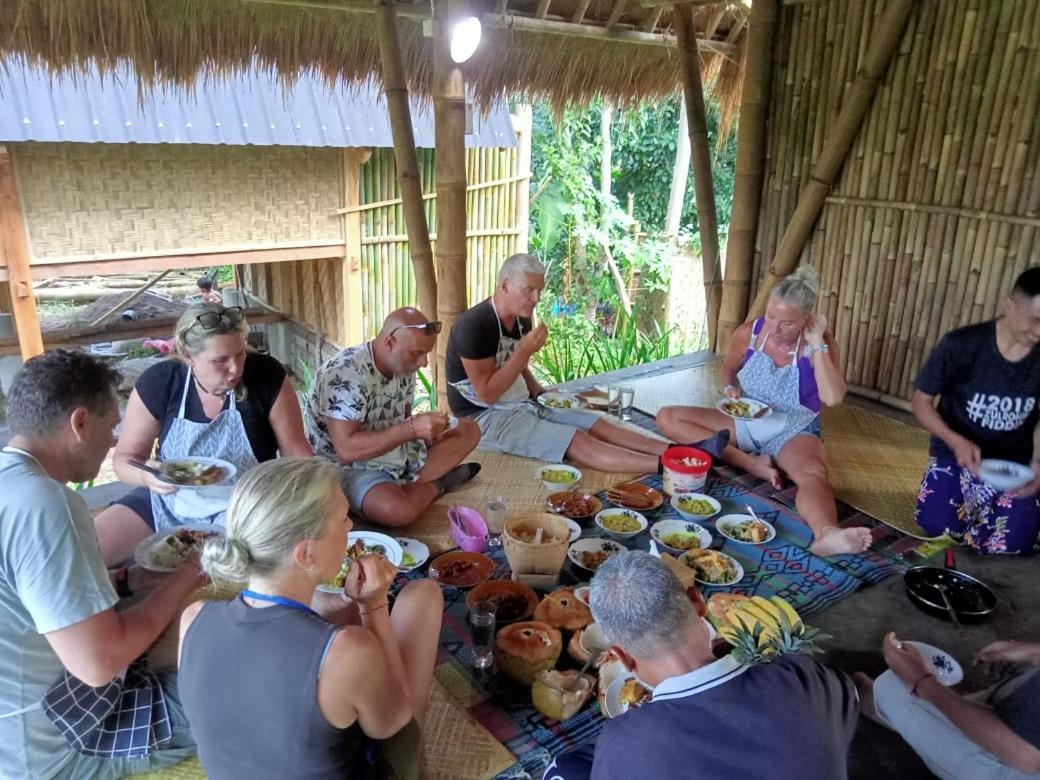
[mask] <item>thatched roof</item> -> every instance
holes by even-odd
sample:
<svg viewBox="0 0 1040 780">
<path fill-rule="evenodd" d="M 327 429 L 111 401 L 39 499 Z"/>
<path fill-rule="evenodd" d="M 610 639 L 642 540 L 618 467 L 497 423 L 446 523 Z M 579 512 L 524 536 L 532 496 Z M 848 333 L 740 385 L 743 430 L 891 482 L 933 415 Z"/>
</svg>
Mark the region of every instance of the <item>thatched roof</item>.
<svg viewBox="0 0 1040 780">
<path fill-rule="evenodd" d="M 359 83 L 379 73 L 379 52 L 371 0 L 0 0 L 0 17 L 6 21 L 0 36 L 0 55 L 20 55 L 55 70 L 74 70 L 90 59 L 106 70 L 122 59 L 129 60 L 143 79 L 189 85 L 200 75 L 244 71 L 258 65 L 290 81 L 304 69 L 334 80 Z M 670 7 L 643 7 L 640 0 L 483 0 L 485 37 L 478 52 L 464 69 L 481 106 L 503 97 L 547 98 L 558 106 L 604 96 L 621 105 L 675 94 L 679 86 L 678 57 L 674 42 Z M 741 0 L 696 8 L 696 23 L 702 42 L 704 76 L 723 107 L 723 116 L 732 119 L 739 101 L 747 9 Z M 422 18 L 429 15 L 429 2 L 397 4 L 403 53 L 412 90 L 429 94 L 431 62 L 430 39 L 423 37 Z"/>
</svg>

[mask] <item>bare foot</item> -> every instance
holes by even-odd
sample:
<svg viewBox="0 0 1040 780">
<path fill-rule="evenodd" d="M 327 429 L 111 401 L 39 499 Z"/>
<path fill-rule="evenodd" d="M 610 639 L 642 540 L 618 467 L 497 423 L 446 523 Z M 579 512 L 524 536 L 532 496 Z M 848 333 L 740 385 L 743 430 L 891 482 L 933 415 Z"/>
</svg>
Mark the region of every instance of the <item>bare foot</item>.
<svg viewBox="0 0 1040 780">
<path fill-rule="evenodd" d="M 872 543 L 872 536 L 869 529 L 861 527 L 843 529 L 834 526 L 824 530 L 810 547 L 811 552 L 819 556 L 827 556 L 841 554 L 858 554 L 866 551 Z"/>
<path fill-rule="evenodd" d="M 748 470 L 751 474 L 770 483 L 773 488 L 777 490 L 782 489 L 783 485 L 782 473 L 774 462 L 771 456 L 764 454 L 751 457 L 752 465 Z"/>
<path fill-rule="evenodd" d="M 857 672 L 852 675 L 859 695 L 859 705 L 860 713 L 865 717 L 881 725 L 888 726 L 881 719 L 875 707 L 873 692 L 873 680 L 868 676 L 861 672 Z"/>
</svg>

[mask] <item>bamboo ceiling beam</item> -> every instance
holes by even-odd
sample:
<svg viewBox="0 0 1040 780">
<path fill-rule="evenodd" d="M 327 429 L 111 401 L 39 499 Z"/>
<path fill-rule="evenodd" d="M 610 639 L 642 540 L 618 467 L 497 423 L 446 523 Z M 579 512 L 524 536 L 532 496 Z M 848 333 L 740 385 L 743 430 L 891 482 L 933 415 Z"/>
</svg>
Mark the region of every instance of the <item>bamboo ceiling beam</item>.
<svg viewBox="0 0 1040 780">
<path fill-rule="evenodd" d="M 776 0 L 756 0 L 752 7 L 737 139 L 732 210 L 727 243 L 727 252 L 717 339 L 720 349 L 725 349 L 735 329 L 743 322 L 747 312 L 765 169 L 766 134 L 772 81 L 773 49 L 779 11 Z"/>
<path fill-rule="evenodd" d="M 718 318 L 722 293 L 722 276 L 720 263 L 716 211 L 710 148 L 703 88 L 700 70 L 700 59 L 694 27 L 693 8 L 676 5 L 671 12 L 679 43 L 678 49 L 690 140 L 692 168 L 700 238 L 703 275 L 707 308 L 708 348 L 714 351 L 716 347 Z"/>
<path fill-rule="evenodd" d="M 584 18 L 591 0 L 578 0 L 573 13 L 570 19 L 571 23 L 576 24 L 581 24 Z"/>
<path fill-rule="evenodd" d="M 407 232 L 410 236 L 409 250 L 415 275 L 419 309 L 431 320 L 437 320 L 438 285 L 425 210 L 408 96 L 408 91 L 393 0 L 381 0 L 378 4 L 377 18 L 379 46 L 383 69 L 383 78 L 392 132 L 397 178 L 402 201 Z"/>
<path fill-rule="evenodd" d="M 535 14 L 535 18 L 540 19 L 545 19 L 549 9 L 551 0 L 539 0 Z"/>
<path fill-rule="evenodd" d="M 918 8 L 919 0 L 889 0 L 874 30 L 856 78 L 824 144 L 809 181 L 803 190 L 749 313 L 749 317 L 758 317 L 763 313 L 770 294 L 776 283 L 794 270 L 836 178 L 862 126 L 886 70 L 903 37 L 909 17 Z"/>
<path fill-rule="evenodd" d="M 650 9 L 645 18 L 643 23 L 642 28 L 646 33 L 652 33 L 657 27 L 663 14 L 664 8 L 659 6 L 658 8 Z"/>
<path fill-rule="evenodd" d="M 33 288 L 30 264 L 30 250 L 24 219 L 14 178 L 13 164 L 9 149 L 6 145 L 0 144 L 0 251 L 8 272 L 12 313 L 16 328 L 20 353 L 24 360 L 43 353 L 44 347 Z"/>
<path fill-rule="evenodd" d="M 614 29 L 618 24 L 628 5 L 628 0 L 614 0 L 614 2 L 606 26 L 608 30 Z"/>
</svg>

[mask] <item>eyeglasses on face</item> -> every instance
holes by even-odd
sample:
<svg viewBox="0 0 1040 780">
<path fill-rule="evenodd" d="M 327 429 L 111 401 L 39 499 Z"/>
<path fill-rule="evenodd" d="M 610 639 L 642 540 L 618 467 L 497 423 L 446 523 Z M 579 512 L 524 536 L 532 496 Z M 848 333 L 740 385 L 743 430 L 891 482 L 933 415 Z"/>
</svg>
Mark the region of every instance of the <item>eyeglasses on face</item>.
<svg viewBox="0 0 1040 780">
<path fill-rule="evenodd" d="M 238 306 L 234 307 L 223 308 L 217 311 L 208 311 L 201 314 L 195 319 L 195 324 L 207 330 L 213 330 L 222 327 L 234 327 L 240 324 L 244 320 L 243 308 Z"/>
<path fill-rule="evenodd" d="M 427 323 L 403 325 L 394 328 L 389 335 L 392 337 L 398 330 L 405 329 L 415 329 L 420 331 L 425 335 L 430 336 L 439 334 L 442 329 L 442 321 L 432 321 Z"/>
</svg>

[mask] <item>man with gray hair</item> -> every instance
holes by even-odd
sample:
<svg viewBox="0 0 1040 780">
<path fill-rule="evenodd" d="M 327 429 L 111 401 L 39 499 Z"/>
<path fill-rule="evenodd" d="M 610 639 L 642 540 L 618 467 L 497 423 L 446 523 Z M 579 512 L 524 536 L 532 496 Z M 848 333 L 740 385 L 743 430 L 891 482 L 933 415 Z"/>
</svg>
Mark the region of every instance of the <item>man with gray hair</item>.
<svg viewBox="0 0 1040 780">
<path fill-rule="evenodd" d="M 707 628 L 674 575 L 659 559 L 644 552 L 626 552 L 613 555 L 597 570 L 590 587 L 591 612 L 622 664 L 652 690 L 651 701 L 607 722 L 595 746 L 593 762 L 589 763 L 588 750 L 559 756 L 545 773 L 545 778 L 612 780 L 652 777 L 796 778 L 800 780 L 839 780 L 846 777 L 847 751 L 857 724 L 857 696 L 852 680 L 804 655 L 786 655 L 769 664 L 749 666 L 728 655 L 715 660 Z"/>
<path fill-rule="evenodd" d="M 548 333 L 545 323 L 534 326 L 533 315 L 545 285 L 545 268 L 534 256 L 516 253 L 503 263 L 493 295 L 460 315 L 451 332 L 446 354 L 447 393 L 451 410 L 460 417 L 473 417 L 482 432 L 479 448 L 559 463 L 566 457 L 583 466 L 610 472 L 655 473 L 667 443 L 615 424 L 594 413 L 580 410 L 550 409 L 531 402 L 545 391 L 531 371 L 530 360 L 545 345 Z"/>
</svg>

